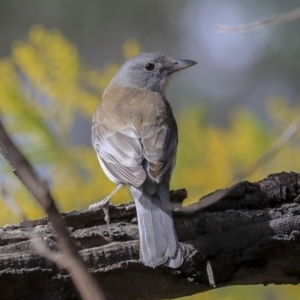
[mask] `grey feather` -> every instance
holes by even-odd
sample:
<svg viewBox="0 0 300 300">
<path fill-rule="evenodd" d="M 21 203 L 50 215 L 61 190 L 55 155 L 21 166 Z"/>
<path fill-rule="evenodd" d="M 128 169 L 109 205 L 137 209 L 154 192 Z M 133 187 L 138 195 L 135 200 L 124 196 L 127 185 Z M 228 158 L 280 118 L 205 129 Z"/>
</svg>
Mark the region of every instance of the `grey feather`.
<svg viewBox="0 0 300 300">
<path fill-rule="evenodd" d="M 178 140 L 177 125 L 174 119 L 173 122 L 168 126 L 151 126 L 145 127 L 141 134 L 143 147 L 143 152 L 145 157 L 147 161 L 147 168 L 148 174 L 154 181 L 160 182 L 163 176 L 169 169 L 171 167 L 172 171 L 175 164 L 177 149 Z"/>
<path fill-rule="evenodd" d="M 146 174 L 142 166 L 143 157 L 142 146 L 138 138 L 139 136 L 136 129 L 128 127 L 120 131 L 114 131 L 109 129 L 101 124 L 99 124 L 93 128 L 92 135 L 92 139 L 94 147 L 97 152 L 99 159 L 105 166 L 108 171 L 117 179 L 116 182 L 129 183 L 135 186 L 140 186 L 144 181 L 146 177 Z"/>
<path fill-rule="evenodd" d="M 153 268 L 163 263 L 173 268 L 176 268 L 180 266 L 182 262 L 182 256 L 179 244 L 177 238 L 170 208 L 168 184 L 165 183 L 152 185 L 156 187 L 155 192 L 156 193 L 150 194 L 144 182 L 143 186 L 137 188 L 132 186 L 130 189 L 136 204 L 140 237 L 140 259 L 144 264 Z"/>
</svg>

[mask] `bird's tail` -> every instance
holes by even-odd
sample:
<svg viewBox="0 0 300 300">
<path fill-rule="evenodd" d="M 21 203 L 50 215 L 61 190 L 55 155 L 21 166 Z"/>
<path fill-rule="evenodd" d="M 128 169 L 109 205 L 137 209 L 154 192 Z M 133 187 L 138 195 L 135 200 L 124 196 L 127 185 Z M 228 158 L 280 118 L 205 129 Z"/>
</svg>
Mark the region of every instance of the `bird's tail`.
<svg viewBox="0 0 300 300">
<path fill-rule="evenodd" d="M 161 264 L 164 264 L 170 267 L 175 268 L 179 267 L 182 263 L 182 253 L 178 242 L 172 217 L 169 196 L 169 185 L 165 182 L 159 183 L 151 183 L 147 181 L 139 187 L 130 186 L 130 189 L 136 204 L 140 239 L 140 259 L 146 266 L 155 267 Z"/>
</svg>

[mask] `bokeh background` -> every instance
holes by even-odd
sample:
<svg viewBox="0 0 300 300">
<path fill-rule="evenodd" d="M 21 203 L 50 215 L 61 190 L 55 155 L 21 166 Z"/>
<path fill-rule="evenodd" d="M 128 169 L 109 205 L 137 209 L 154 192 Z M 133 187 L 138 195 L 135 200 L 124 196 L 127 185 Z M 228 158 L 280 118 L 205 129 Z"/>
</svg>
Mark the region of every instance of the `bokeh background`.
<svg viewBox="0 0 300 300">
<path fill-rule="evenodd" d="M 178 123 L 180 140 L 177 165 L 172 181 L 172 188 L 187 188 L 189 196 L 185 204 L 195 202 L 202 196 L 217 189 L 230 185 L 235 175 L 252 164 L 261 155 L 270 148 L 290 123 L 299 116 L 300 108 L 300 37 L 300 20 L 245 33 L 235 34 L 225 34 L 214 29 L 216 24 L 237 25 L 291 10 L 298 5 L 299 1 L 261 0 L 230 0 L 226 1 L 208 0 L 150 0 L 129 0 L 125 1 L 107 0 L 66 0 L 36 1 L 1 0 L 0 5 L 0 107 L 2 120 L 16 142 L 34 165 L 42 177 L 49 181 L 61 211 L 85 208 L 107 195 L 114 187 L 103 174 L 90 143 L 90 132 L 91 118 L 106 85 L 125 60 L 143 51 L 160 51 L 174 58 L 196 59 L 198 66 L 181 72 L 175 77 L 169 88 L 168 97 L 174 109 Z M 226 288 L 184 298 L 189 300 L 202 299 L 242 300 L 253 299 L 298 299 L 299 287 L 291 286 L 252 286 Z M 300 171 L 300 140 L 297 134 L 274 159 L 263 164 L 246 179 L 259 180 L 274 172 L 287 171 Z M 29 218 L 39 218 L 44 214 L 13 176 L 6 163 L 0 159 L 0 180 L 4 182 Z M 0 225 L 21 221 L 0 200 Z M 114 203 L 130 200 L 129 192 L 125 188 L 112 199 Z"/>
</svg>

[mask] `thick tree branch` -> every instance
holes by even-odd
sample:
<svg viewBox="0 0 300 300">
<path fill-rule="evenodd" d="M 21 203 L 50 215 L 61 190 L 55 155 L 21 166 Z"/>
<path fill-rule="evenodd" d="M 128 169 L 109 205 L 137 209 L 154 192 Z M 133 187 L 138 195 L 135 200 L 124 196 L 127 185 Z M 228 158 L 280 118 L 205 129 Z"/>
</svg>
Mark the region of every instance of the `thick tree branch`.
<svg viewBox="0 0 300 300">
<path fill-rule="evenodd" d="M 300 284 L 300 205 L 300 175 L 296 173 L 281 173 L 272 175 L 256 183 L 242 182 L 229 189 L 221 192 L 224 198 L 203 210 L 201 202 L 174 212 L 174 218 L 178 235 L 184 254 L 184 264 L 178 269 L 174 270 L 163 266 L 153 269 L 143 266 L 139 261 L 139 244 L 134 203 L 110 207 L 112 225 L 104 224 L 102 211 L 76 211 L 63 215 L 81 256 L 102 285 L 108 299 L 157 299 L 174 298 L 201 292 L 212 289 L 208 281 L 206 269 L 207 259 L 211 262 L 217 288 L 239 284 Z M 20 299 L 32 299 L 32 295 L 40 299 L 79 299 L 67 272 L 58 268 L 53 264 L 31 252 L 31 242 L 27 240 L 26 229 L 21 224 L 8 226 L 0 229 L 0 300 Z M 52 250 L 57 248 L 55 232 L 45 219 L 30 221 Z M 172 192 L 172 198 L 176 197 L 178 203 L 184 196 L 184 191 Z"/>
</svg>

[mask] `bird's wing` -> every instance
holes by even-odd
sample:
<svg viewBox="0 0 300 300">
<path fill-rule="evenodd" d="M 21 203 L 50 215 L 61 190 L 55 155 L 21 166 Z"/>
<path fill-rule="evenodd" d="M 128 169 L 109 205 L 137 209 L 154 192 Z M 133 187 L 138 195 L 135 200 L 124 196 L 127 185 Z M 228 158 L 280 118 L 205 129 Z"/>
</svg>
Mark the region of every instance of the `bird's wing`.
<svg viewBox="0 0 300 300">
<path fill-rule="evenodd" d="M 134 186 L 138 187 L 145 181 L 146 175 L 142 166 L 143 156 L 143 151 L 138 131 L 133 127 L 129 127 L 119 130 L 113 130 L 102 124 L 93 122 L 92 135 L 92 142 L 99 159 L 104 165 L 107 171 L 112 175 L 111 177 L 116 179 L 116 181 L 123 183 L 128 183 Z"/>
<path fill-rule="evenodd" d="M 162 177 L 170 168 L 173 169 L 175 165 L 176 159 L 177 147 L 178 141 L 178 137 L 177 126 L 174 118 L 170 124 L 158 125 L 149 125 L 145 126 L 141 134 L 141 139 L 143 147 L 143 152 L 144 156 L 148 163 L 146 167 L 149 177 L 158 182 L 159 182 Z"/>
</svg>

